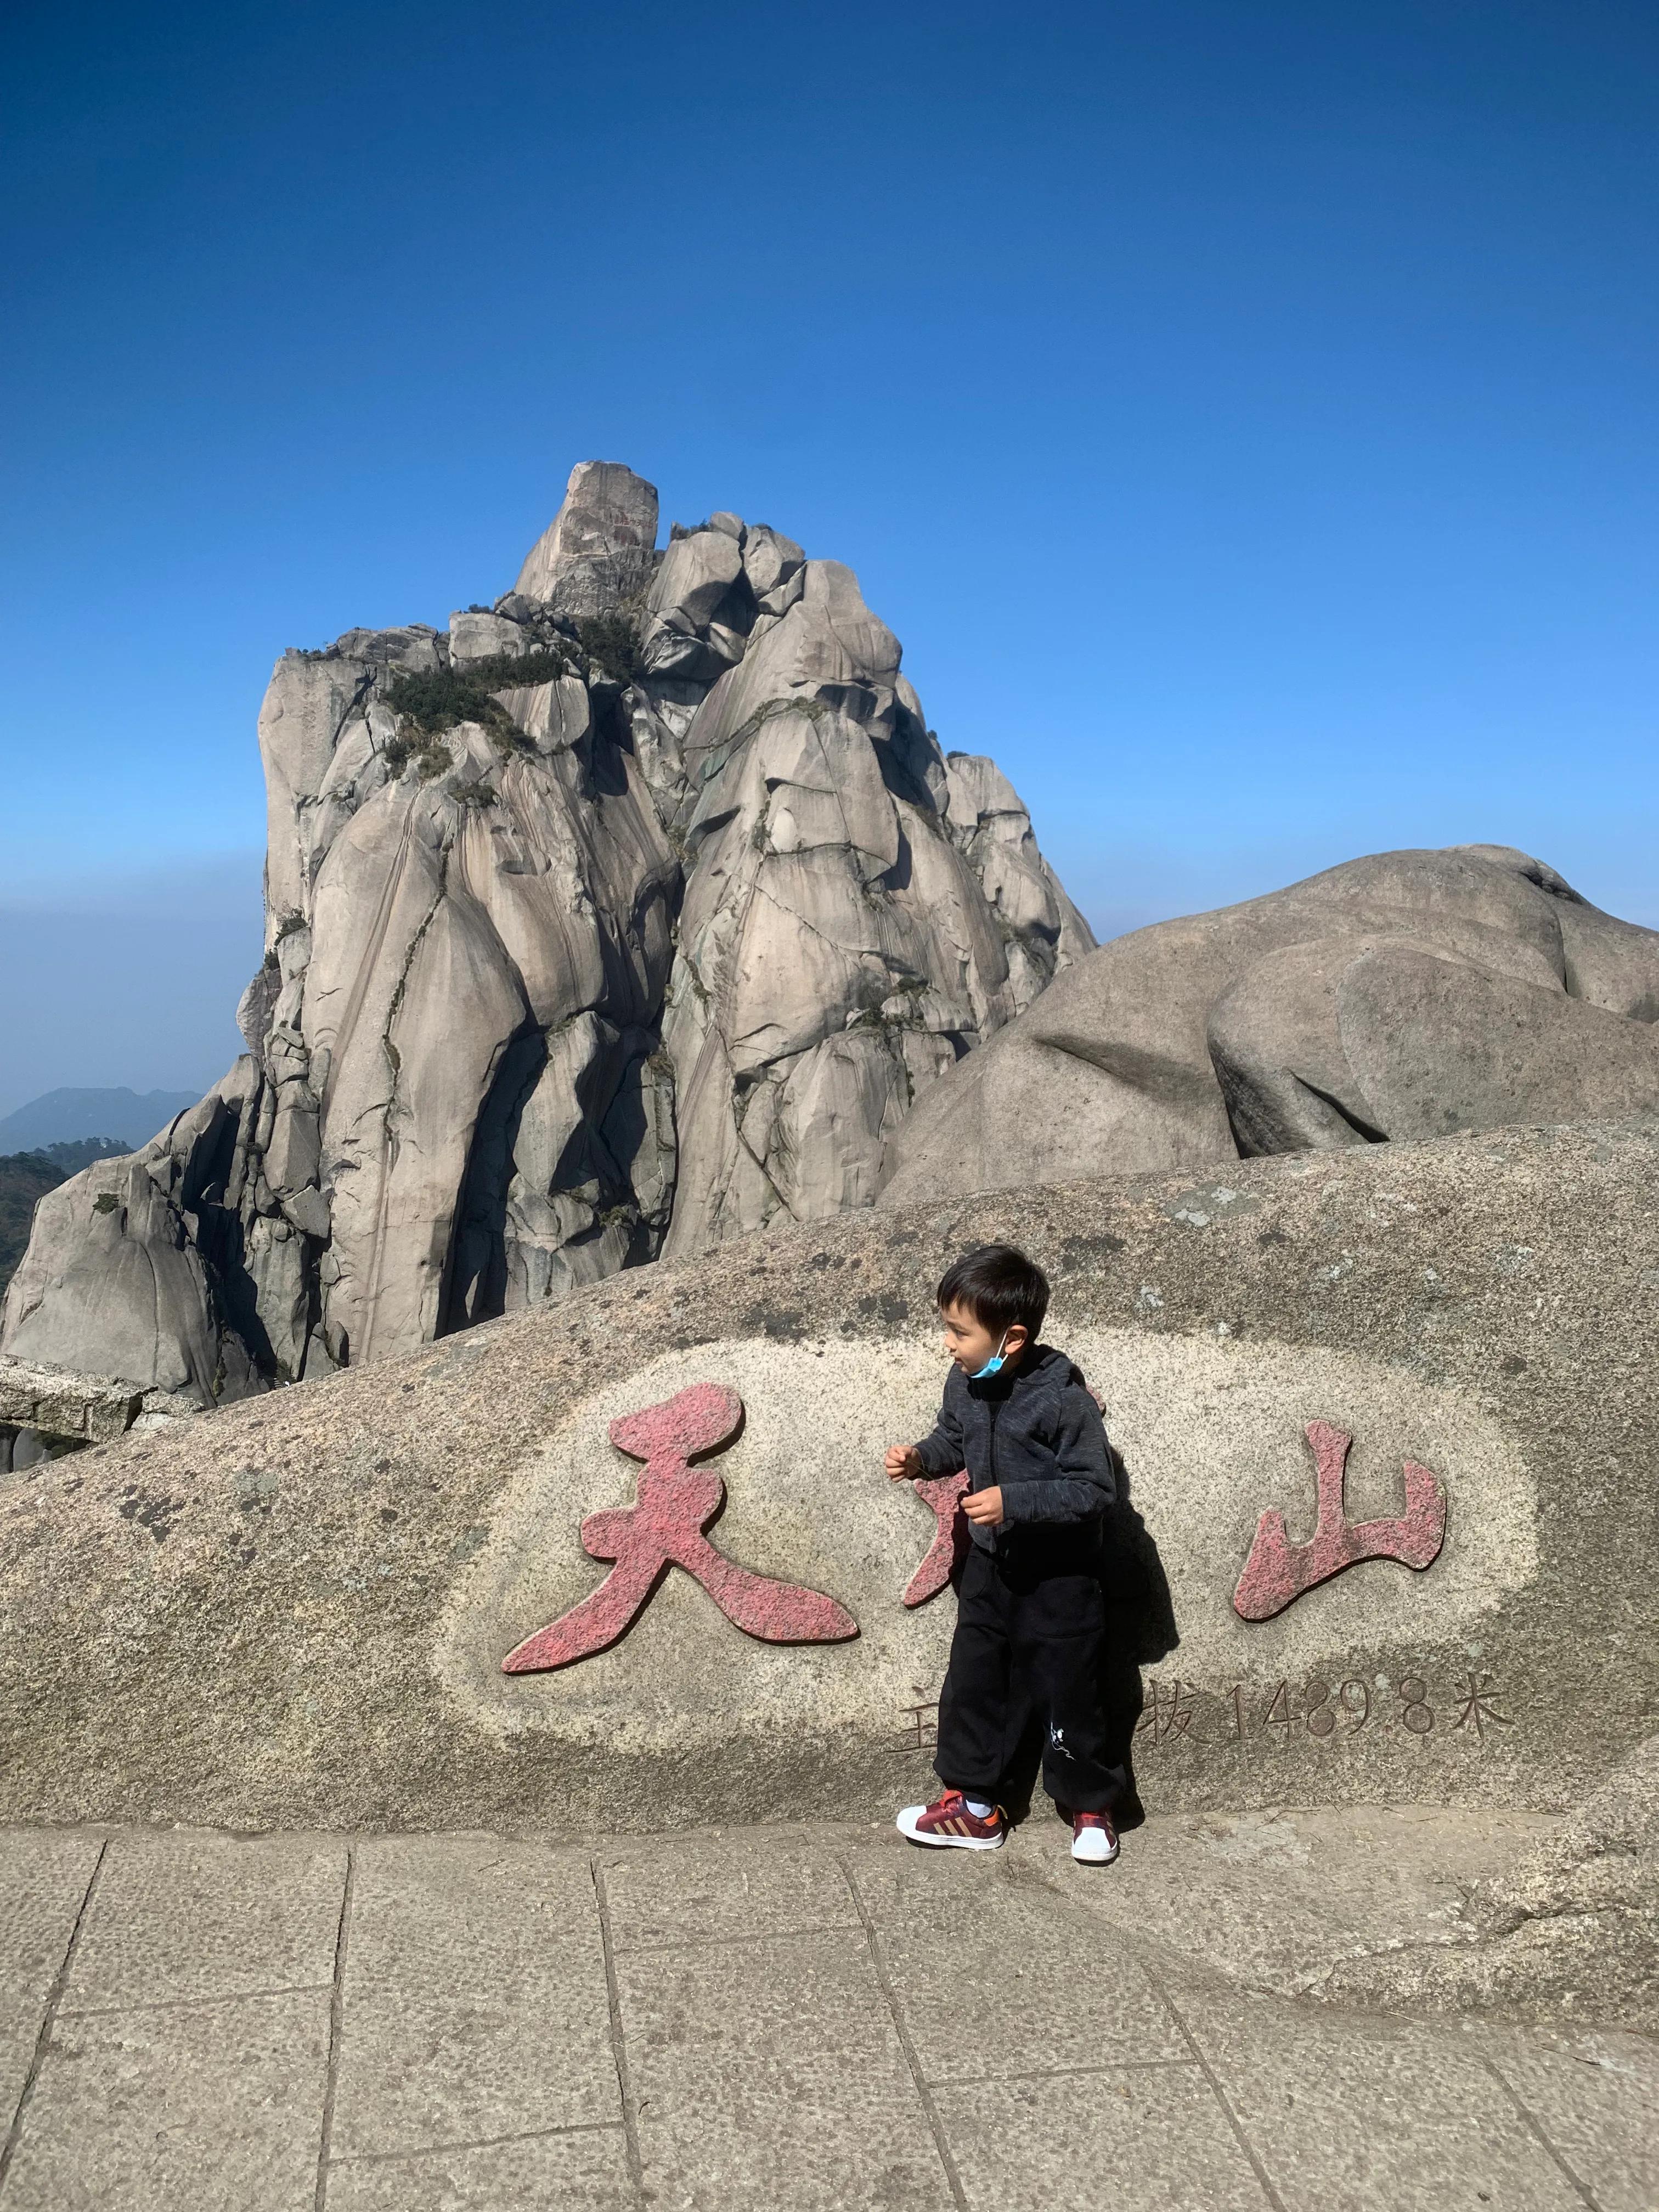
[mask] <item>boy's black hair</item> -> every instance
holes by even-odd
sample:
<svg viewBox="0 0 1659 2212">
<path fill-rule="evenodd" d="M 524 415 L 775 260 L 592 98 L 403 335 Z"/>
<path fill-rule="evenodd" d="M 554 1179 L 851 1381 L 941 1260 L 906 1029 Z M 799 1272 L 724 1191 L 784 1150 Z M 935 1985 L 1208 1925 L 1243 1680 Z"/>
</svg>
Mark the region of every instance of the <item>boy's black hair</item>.
<svg viewBox="0 0 1659 2212">
<path fill-rule="evenodd" d="M 972 1249 L 953 1263 L 938 1285 L 937 1302 L 941 1311 L 955 1304 L 963 1308 L 992 1334 L 1000 1336 L 1015 1326 L 1024 1326 L 1032 1341 L 1036 1340 L 1049 1303 L 1049 1285 L 1042 1269 L 1015 1246 L 993 1243 Z"/>
</svg>

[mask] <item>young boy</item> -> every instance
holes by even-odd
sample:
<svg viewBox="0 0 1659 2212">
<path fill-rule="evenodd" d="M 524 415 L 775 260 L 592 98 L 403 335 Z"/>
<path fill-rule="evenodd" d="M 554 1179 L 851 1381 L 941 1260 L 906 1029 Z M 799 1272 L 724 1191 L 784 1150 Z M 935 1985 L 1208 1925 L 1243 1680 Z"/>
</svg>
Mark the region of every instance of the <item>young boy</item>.
<svg viewBox="0 0 1659 2212">
<path fill-rule="evenodd" d="M 936 1294 L 951 1368 L 935 1429 L 917 1444 L 890 1447 L 884 1462 L 890 1480 L 969 1473 L 963 1504 L 971 1539 L 960 1583 L 957 1618 L 939 1710 L 936 1770 L 945 1789 L 937 1802 L 899 1813 L 899 1830 L 917 1844 L 983 1850 L 1001 1846 L 1008 1827 L 996 1795 L 1031 1713 L 1047 1721 L 1043 1784 L 1073 1820 L 1074 1859 L 1105 1864 L 1118 1854 L 1112 1809 L 1126 1780 L 1123 1766 L 1112 1765 L 1101 1688 L 1104 1606 L 1101 1581 L 1103 1517 L 1115 1501 L 1115 1482 L 1102 1417 L 1078 1370 L 1062 1352 L 1036 1341 L 1050 1295 L 1044 1273 L 1015 1247 L 992 1244 L 969 1252 L 946 1272 Z"/>
</svg>

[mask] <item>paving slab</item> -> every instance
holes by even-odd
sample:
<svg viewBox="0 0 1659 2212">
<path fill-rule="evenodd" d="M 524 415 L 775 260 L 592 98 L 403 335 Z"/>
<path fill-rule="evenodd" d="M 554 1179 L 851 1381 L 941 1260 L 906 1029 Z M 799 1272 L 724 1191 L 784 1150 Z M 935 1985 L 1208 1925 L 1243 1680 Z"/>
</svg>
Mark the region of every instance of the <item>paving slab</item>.
<svg viewBox="0 0 1659 2212">
<path fill-rule="evenodd" d="M 329 1996 L 325 1991 L 191 2003 L 59 2019 L 43 2059 L 3 2192 L 6 2212 L 313 2212 L 329 2041 Z"/>
<path fill-rule="evenodd" d="M 884 1826 L 795 1826 L 554 1847 L 473 1833 L 356 1840 L 326 1838 L 0 1831 L 0 2057 L 17 2094 L 40 2060 L 0 2166 L 0 2212 L 317 2210 L 320 2154 L 324 2212 L 603 2212 L 645 2202 L 721 2211 L 1055 2208 L 1104 2197 L 1121 2212 L 1652 2212 L 1659 2203 L 1659 2041 L 1611 2030 L 1343 2010 L 1310 1999 L 1320 1957 L 1400 1941 L 1517 1842 L 1508 1814 L 1480 1834 L 1437 1808 L 1166 1817 L 1131 1835 L 1115 1868 L 1076 1868 L 1058 1822 L 1031 1820 L 996 1855 L 919 1852 Z M 272 1995 L 256 1985 L 272 1974 L 305 1978 Z"/>
<path fill-rule="evenodd" d="M 341 2159 L 419 2151 L 622 2117 L 600 1925 L 591 1867 L 583 1855 L 477 1836 L 371 1840 L 357 1848 L 347 1928 L 331 2155 Z"/>
<path fill-rule="evenodd" d="M 617 1955 L 617 1980 L 647 2193 L 674 2205 L 817 2212 L 868 2205 L 942 2212 L 954 2202 L 949 2180 L 863 1929 L 830 1929 L 749 1942 L 642 1949 Z"/>
<path fill-rule="evenodd" d="M 101 1837 L 81 1832 L 9 1832 L 0 1842 L 0 2132 L 10 2124 L 34 2058 L 49 1995 L 60 1970 L 103 1844 Z"/>
<path fill-rule="evenodd" d="M 884 1842 L 848 1850 L 846 1864 L 872 1922 L 879 1953 L 928 2081 L 944 2081 L 985 2063 L 988 2018 L 994 2017 L 997 2072 L 1022 2072 L 1104 2063 L 1115 2058 L 1177 2059 L 1189 2057 L 1185 2041 L 1142 1970 L 1129 1937 L 1092 1909 L 1089 1886 L 1110 1879 L 1112 1869 L 1080 1868 L 1062 1853 L 1063 1877 L 1018 1876 L 1002 1852 L 983 1856 L 890 1848 Z"/>
<path fill-rule="evenodd" d="M 1194 2042 L 1288 2212 L 1447 2212 L 1447 2207 L 1491 2205 L 1498 2212 L 1584 2212 L 1583 2197 L 1547 2150 L 1480 2054 L 1460 2036 L 1430 2026 L 1292 2005 L 1266 1996 L 1222 1996 L 1187 1985 L 1172 1993 Z"/>
<path fill-rule="evenodd" d="M 324 2212 L 635 2212 L 638 2201 L 629 2174 L 623 2130 L 617 2125 L 556 2132 L 447 2150 L 330 2165 Z"/>
<path fill-rule="evenodd" d="M 125 1832 L 112 1838 L 84 1921 L 62 2003 L 66 2013 L 327 1986 L 331 1982 L 346 1871 L 347 1849 L 342 1838 L 276 1836 L 245 1839 L 199 1832 L 153 1833 Z"/>
<path fill-rule="evenodd" d="M 1273 2212 L 1270 2198 L 1209 2080 L 1193 2061 L 1006 2079 L 991 2054 L 985 2080 L 945 2085 L 933 2093 L 971 2212 L 1051 2212 L 1072 2203 L 1096 2203 L 1128 2212 Z"/>
<path fill-rule="evenodd" d="M 1037 1887 L 1111 1925 L 1165 1941 L 1230 1978 L 1291 1995 L 1319 1986 L 1337 1960 L 1404 1942 L 1420 1942 L 1452 1924 L 1463 1894 L 1561 1825 L 1557 1815 L 1433 1807 L 1369 1807 L 1156 1815 L 1123 1838 L 1120 1858 L 1109 1869 L 1080 1868 L 1069 1859 L 1069 1831 L 1041 1796 L 1000 1851 L 965 1861 L 963 1855 L 916 1850 L 887 1827 L 857 1832 L 861 1850 L 905 1866 L 904 1887 L 913 1904 L 933 1886 L 951 1889 L 965 1879 Z"/>
<path fill-rule="evenodd" d="M 746 1938 L 826 1927 L 859 1928 L 859 1911 L 831 1844 L 782 1832 L 758 1837 L 711 1835 L 636 1842 L 601 1852 L 612 1942 L 618 1951 L 666 1943 Z"/>
<path fill-rule="evenodd" d="M 1651 2212 L 1659 2203 L 1659 2046 L 1646 2038 L 1607 2031 L 1470 2028 L 1469 2034 L 1601 2212 Z"/>
</svg>

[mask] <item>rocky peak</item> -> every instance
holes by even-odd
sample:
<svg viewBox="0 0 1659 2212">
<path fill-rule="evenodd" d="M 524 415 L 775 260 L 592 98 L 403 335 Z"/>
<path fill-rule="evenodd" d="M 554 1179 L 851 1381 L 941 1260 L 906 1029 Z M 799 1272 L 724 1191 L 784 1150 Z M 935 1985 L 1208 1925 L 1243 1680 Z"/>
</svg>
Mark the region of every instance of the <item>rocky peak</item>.
<svg viewBox="0 0 1659 2212">
<path fill-rule="evenodd" d="M 653 564 L 659 509 L 657 489 L 618 462 L 579 463 L 568 479 L 565 498 L 553 520 L 526 558 L 514 590 L 524 599 L 574 615 L 601 613 L 643 586 Z"/>
<path fill-rule="evenodd" d="M 267 957 L 239 1009 L 250 1053 L 209 1099 L 142 1152 L 55 1191 L 8 1298 L 0 1344 L 17 1356 L 195 1389 L 204 1401 L 379 1358 L 674 1250 L 872 1202 L 882 1145 L 937 1079 L 1009 1021 L 1092 940 L 1037 850 L 1024 807 L 992 763 L 939 750 L 890 631 L 866 607 L 853 571 L 726 512 L 655 548 L 656 491 L 619 464 L 582 465 L 509 595 L 454 614 L 447 629 L 350 630 L 327 650 L 280 659 L 258 723 L 268 789 Z"/>
</svg>

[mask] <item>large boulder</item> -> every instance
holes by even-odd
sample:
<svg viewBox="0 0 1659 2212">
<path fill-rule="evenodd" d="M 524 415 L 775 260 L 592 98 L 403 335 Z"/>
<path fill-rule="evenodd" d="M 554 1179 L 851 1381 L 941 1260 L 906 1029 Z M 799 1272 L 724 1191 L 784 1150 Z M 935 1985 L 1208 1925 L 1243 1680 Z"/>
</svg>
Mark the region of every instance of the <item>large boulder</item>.
<svg viewBox="0 0 1659 2212">
<path fill-rule="evenodd" d="M 227 1304 L 227 1296 L 265 1279 L 267 1312 L 275 1318 L 283 1251 L 270 1243 L 256 1253 L 241 1248 L 240 1213 L 260 1086 L 252 1062 L 244 1058 L 214 1091 L 136 1154 L 97 1162 L 40 1200 L 28 1249 L 8 1287 L 0 1334 L 11 1358 L 125 1379 L 142 1389 L 185 1394 L 205 1404 L 262 1389 L 258 1354 L 272 1351 L 255 1313 L 255 1295 Z M 283 1221 L 280 1244 L 292 1243 L 294 1231 Z"/>
<path fill-rule="evenodd" d="M 1659 1413 L 1650 1335 L 1659 1302 L 1659 1130 L 1598 1126 L 1257 1159 L 1214 1176 L 1119 1180 L 795 1227 L 596 1285 L 434 1346 L 40 1466 L 0 1485 L 0 1819 L 590 1830 L 806 1815 L 882 1817 L 929 1781 L 928 1739 L 952 1621 L 950 1591 L 908 1607 L 902 1595 L 935 1536 L 934 1513 L 881 1472 L 881 1450 L 929 1422 L 943 1376 L 932 1291 L 947 1260 L 981 1238 L 1018 1236 L 1053 1274 L 1050 1329 L 1099 1391 L 1170 1583 L 1182 1644 L 1152 1672 L 1137 1754 L 1141 1795 L 1152 1809 L 1417 1802 L 1560 1811 L 1601 1783 L 1650 1729 L 1659 1690 L 1659 1546 L 1650 1497 Z M 503 1673 L 502 1661 L 576 1608 L 592 1654 L 550 1671 Z M 857 1620 L 856 1638 L 781 1643 L 827 1600 Z M 1611 1842 L 1577 1852 L 1584 1894 L 1617 1875 Z M 697 1545 L 702 1523 L 715 1553 L 769 1583 L 726 1583 Z M 653 1581 L 651 1545 L 675 1545 L 708 1579 L 672 1565 Z"/>
<path fill-rule="evenodd" d="M 942 1081 L 890 1141 L 883 1167 L 884 1204 L 1098 1174 L 1194 1167 L 1282 1151 L 1338 1148 L 1514 1123 L 1559 1121 L 1659 1109 L 1659 934 L 1594 908 L 1545 864 L 1505 848 L 1479 846 L 1372 855 L 1242 905 L 1152 927 L 1103 945 L 971 1061 Z"/>
<path fill-rule="evenodd" d="M 134 1158 L 71 1182 L 43 1209 L 0 1323 L 0 1348 L 17 1357 L 191 1394 L 204 1404 L 386 1356 L 655 1257 L 672 1232 L 675 1249 L 873 1201 L 882 1142 L 926 1086 L 1013 1016 L 1091 940 L 1037 853 L 1024 808 L 989 763 L 945 762 L 899 668 L 899 643 L 866 607 L 852 574 L 730 514 L 674 537 L 658 566 L 655 489 L 615 464 L 584 464 L 510 595 L 434 629 L 351 630 L 327 651 L 282 657 L 258 723 L 268 790 L 267 954 L 238 1012 L 249 1053 L 213 1097 Z"/>
</svg>

